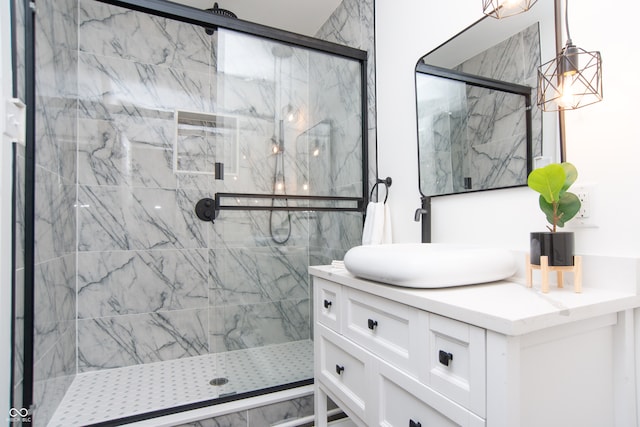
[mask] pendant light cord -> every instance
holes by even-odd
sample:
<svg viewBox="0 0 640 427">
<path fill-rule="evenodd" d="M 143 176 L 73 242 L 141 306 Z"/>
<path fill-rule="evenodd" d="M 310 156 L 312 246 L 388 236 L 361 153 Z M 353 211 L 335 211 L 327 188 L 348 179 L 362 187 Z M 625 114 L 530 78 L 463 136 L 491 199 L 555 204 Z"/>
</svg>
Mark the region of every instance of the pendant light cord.
<svg viewBox="0 0 640 427">
<path fill-rule="evenodd" d="M 572 43 L 569 26 L 568 11 L 568 5 L 569 1 L 567 0 L 565 0 L 565 24 L 567 35 L 568 40 L 567 41 L 567 45 L 571 45 Z"/>
</svg>

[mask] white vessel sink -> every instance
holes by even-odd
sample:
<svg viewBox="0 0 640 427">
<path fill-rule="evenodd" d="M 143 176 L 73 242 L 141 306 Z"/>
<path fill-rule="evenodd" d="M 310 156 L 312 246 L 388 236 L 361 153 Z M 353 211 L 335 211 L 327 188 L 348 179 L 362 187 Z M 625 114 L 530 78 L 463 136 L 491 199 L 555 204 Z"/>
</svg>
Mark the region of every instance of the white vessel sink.
<svg viewBox="0 0 640 427">
<path fill-rule="evenodd" d="M 345 254 L 344 263 L 347 270 L 352 274 L 358 277 L 394 285 L 416 288 L 435 288 L 468 285 L 490 282 L 504 279 L 513 275 L 517 269 L 516 261 L 512 252 L 504 249 L 445 244 L 391 244 L 358 246 L 351 249 Z"/>
</svg>

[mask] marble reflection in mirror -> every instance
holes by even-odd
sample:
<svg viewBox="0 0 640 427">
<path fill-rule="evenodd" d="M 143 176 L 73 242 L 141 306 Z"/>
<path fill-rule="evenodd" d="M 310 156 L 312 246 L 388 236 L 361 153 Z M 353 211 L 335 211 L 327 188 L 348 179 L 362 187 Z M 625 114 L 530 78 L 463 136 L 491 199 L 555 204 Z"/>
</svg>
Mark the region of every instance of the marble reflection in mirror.
<svg viewBox="0 0 640 427">
<path fill-rule="evenodd" d="M 550 160 L 555 160 L 558 151 L 557 130 L 557 119 L 552 117 L 543 123 L 541 112 L 535 104 L 538 66 L 542 56 L 555 50 L 553 2 L 548 5 L 543 3 L 526 14 L 506 20 L 483 19 L 421 58 L 416 68 L 416 82 L 420 191 L 425 196 L 430 196 L 526 185 L 526 177 L 534 158 L 543 155 Z M 439 83 L 440 89 L 425 83 L 425 74 L 420 71 L 423 65 L 440 67 L 456 72 L 524 86 L 531 88 L 530 125 L 530 143 L 528 152 L 523 152 L 524 141 L 522 124 L 527 114 L 510 109 L 516 105 L 524 105 L 521 98 L 509 96 L 498 102 L 480 101 L 478 88 L 455 88 L 453 83 Z M 439 97 L 450 97 L 447 115 L 438 118 L 423 116 L 424 112 L 434 109 Z M 464 110 L 455 107 L 456 102 L 474 106 Z M 495 100 L 497 95 L 488 95 Z M 447 133 L 448 126 L 453 132 Z M 505 143 L 510 137 L 511 143 Z"/>
<path fill-rule="evenodd" d="M 420 164 L 420 187 L 422 192 L 431 195 L 441 195 L 495 188 L 503 188 L 524 185 L 530 168 L 532 139 L 531 104 L 531 89 L 527 86 L 500 82 L 471 75 L 451 72 L 434 67 L 422 66 L 416 76 L 416 84 L 420 92 L 429 94 L 428 101 L 417 100 Z"/>
</svg>

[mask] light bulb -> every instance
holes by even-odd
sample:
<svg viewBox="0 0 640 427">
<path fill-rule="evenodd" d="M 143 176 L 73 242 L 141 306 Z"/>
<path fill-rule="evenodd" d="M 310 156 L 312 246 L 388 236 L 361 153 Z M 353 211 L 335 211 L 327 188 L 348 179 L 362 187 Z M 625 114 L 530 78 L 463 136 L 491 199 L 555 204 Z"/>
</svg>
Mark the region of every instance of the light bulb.
<svg viewBox="0 0 640 427">
<path fill-rule="evenodd" d="M 313 152 L 314 153 L 312 153 L 314 157 L 318 157 L 320 153 L 320 149 L 317 147 L 316 147 Z"/>
<path fill-rule="evenodd" d="M 560 96 L 557 101 L 559 106 L 563 108 L 574 108 L 576 101 L 576 88 L 575 81 L 578 76 L 578 73 L 568 73 L 562 76 L 562 81 L 560 86 L 561 90 Z"/>
<path fill-rule="evenodd" d="M 277 190 L 281 191 L 284 187 L 284 185 L 282 181 L 280 181 L 276 183 L 276 190 Z"/>
<path fill-rule="evenodd" d="M 519 0 L 504 0 L 499 4 L 503 7 L 506 8 L 514 8 L 519 5 Z"/>
<path fill-rule="evenodd" d="M 309 189 L 309 185 L 306 183 L 304 184 L 303 185 L 303 190 L 307 191 Z"/>
<path fill-rule="evenodd" d="M 272 149 L 273 154 L 278 154 L 279 150 L 279 148 L 278 144 L 273 144 Z"/>
<path fill-rule="evenodd" d="M 299 113 L 297 109 L 290 104 L 287 104 L 282 110 L 283 115 L 287 122 L 293 123 L 292 122 L 297 122 Z"/>
</svg>

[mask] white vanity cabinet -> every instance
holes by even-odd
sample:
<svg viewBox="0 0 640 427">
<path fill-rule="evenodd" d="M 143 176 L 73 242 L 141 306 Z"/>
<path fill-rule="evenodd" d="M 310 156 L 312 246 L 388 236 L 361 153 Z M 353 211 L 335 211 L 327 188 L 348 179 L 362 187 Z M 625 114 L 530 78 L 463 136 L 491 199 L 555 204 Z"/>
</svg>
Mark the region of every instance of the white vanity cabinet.
<svg viewBox="0 0 640 427">
<path fill-rule="evenodd" d="M 359 426 L 407 427 L 481 426 L 494 427 L 572 427 L 637 426 L 634 380 L 627 374 L 633 370 L 634 346 L 626 342 L 633 338 L 633 308 L 639 305 L 638 296 L 611 292 L 586 291 L 579 295 L 566 290 L 544 295 L 518 284 L 508 282 L 446 289 L 424 290 L 395 287 L 355 278 L 344 270 L 324 266 L 310 268 L 314 290 L 316 427 L 326 426 L 327 395 Z"/>
</svg>

